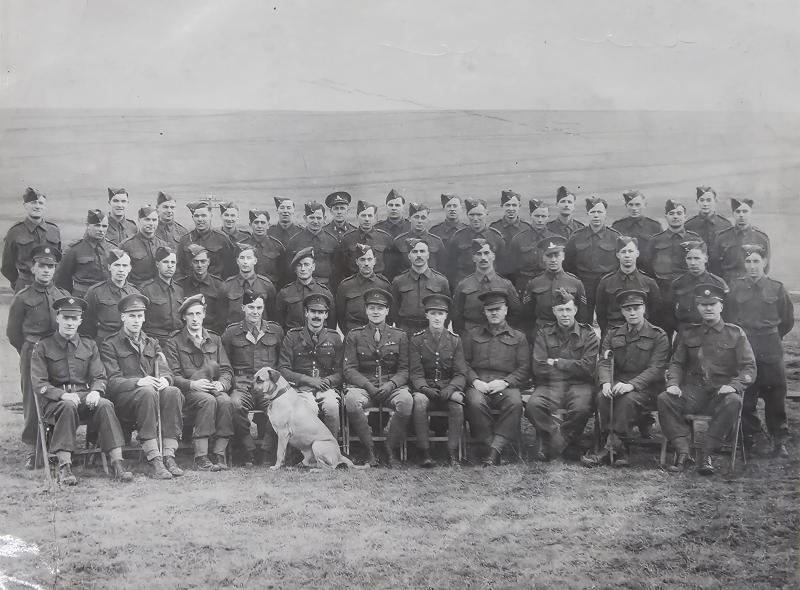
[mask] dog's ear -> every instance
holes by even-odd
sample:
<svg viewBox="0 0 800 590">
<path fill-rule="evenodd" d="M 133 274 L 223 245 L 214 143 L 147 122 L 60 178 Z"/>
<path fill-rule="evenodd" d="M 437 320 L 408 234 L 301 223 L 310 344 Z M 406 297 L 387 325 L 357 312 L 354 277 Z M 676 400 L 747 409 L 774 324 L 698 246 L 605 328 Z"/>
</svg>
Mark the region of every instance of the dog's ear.
<svg viewBox="0 0 800 590">
<path fill-rule="evenodd" d="M 269 376 L 269 377 L 272 382 L 277 384 L 278 381 L 280 377 L 281 376 L 279 372 L 273 369 L 269 368 L 270 369 L 267 369 Z"/>
</svg>

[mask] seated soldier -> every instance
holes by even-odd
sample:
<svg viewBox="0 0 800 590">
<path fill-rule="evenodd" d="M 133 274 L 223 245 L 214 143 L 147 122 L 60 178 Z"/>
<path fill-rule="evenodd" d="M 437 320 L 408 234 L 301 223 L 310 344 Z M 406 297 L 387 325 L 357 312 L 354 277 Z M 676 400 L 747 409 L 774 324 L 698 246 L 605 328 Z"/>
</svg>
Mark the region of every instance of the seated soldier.
<svg viewBox="0 0 800 590">
<path fill-rule="evenodd" d="M 230 396 L 233 412 L 235 437 L 246 453 L 245 466 L 250 468 L 255 462 L 255 446 L 250 430 L 249 412 L 255 410 L 267 411 L 267 404 L 262 395 L 253 389 L 253 379 L 256 372 L 263 367 L 277 367 L 280 344 L 285 333 L 278 323 L 262 319 L 265 303 L 263 294 L 245 291 L 242 296 L 242 308 L 244 319 L 228 326 L 222 337 L 222 344 L 230 361 L 233 371 L 233 386 Z M 275 449 L 277 438 L 268 420 L 255 421 L 264 432 L 266 449 Z"/>
<path fill-rule="evenodd" d="M 338 438 L 340 427 L 340 397 L 336 390 L 342 386 L 342 371 L 343 343 L 337 331 L 325 327 L 331 307 L 331 298 L 324 293 L 313 293 L 306 296 L 303 302 L 305 318 L 305 326 L 290 329 L 283 340 L 278 369 L 287 381 L 294 383 L 298 393 L 318 405 L 320 417 L 334 436 Z"/>
<path fill-rule="evenodd" d="M 504 290 L 491 290 L 480 295 L 487 321 L 471 329 L 463 341 L 465 359 L 468 365 L 466 400 L 466 411 L 472 435 L 486 447 L 482 460 L 484 467 L 498 464 L 503 449 L 509 441 L 515 439 L 519 432 L 522 407 L 520 387 L 526 383 L 530 376 L 530 353 L 527 341 L 523 333 L 509 326 L 506 320 L 509 308 L 510 294 Z M 492 409 L 501 412 L 493 424 Z"/>
<path fill-rule="evenodd" d="M 667 389 L 658 396 L 659 419 L 664 434 L 677 452 L 676 462 L 667 469 L 672 472 L 682 472 L 689 460 L 689 440 L 691 427 L 684 417 L 688 414 L 703 414 L 712 416 L 706 433 L 698 472 L 702 475 L 711 475 L 714 471 L 711 454 L 722 445 L 726 436 L 736 424 L 742 407 L 742 396 L 746 388 L 756 381 L 756 364 L 752 348 L 743 330 L 737 325 L 726 323 L 721 319 L 724 291 L 716 285 L 700 284 L 695 288 L 695 298 L 702 323 L 689 326 L 677 336 L 676 347 L 668 369 Z"/>
<path fill-rule="evenodd" d="M 460 465 L 458 451 L 462 436 L 464 419 L 464 391 L 466 384 L 467 367 L 460 337 L 445 329 L 451 299 L 445 294 L 428 294 L 422 301 L 428 321 L 428 327 L 412 336 L 409 345 L 409 367 L 411 384 L 414 392 L 413 418 L 422 467 L 429 467 L 434 464 L 430 455 L 428 409 L 446 409 L 448 413 L 448 440 L 449 466 L 456 467 Z"/>
<path fill-rule="evenodd" d="M 49 447 L 58 457 L 57 482 L 66 485 L 74 485 L 78 482 L 71 470 L 71 455 L 76 446 L 76 431 L 82 419 L 88 421 L 89 430 L 98 432 L 98 441 L 103 452 L 108 453 L 113 468 L 114 478 L 124 482 L 133 481 L 133 475 L 124 469 L 122 454 L 124 439 L 121 427 L 115 414 L 113 403 L 104 397 L 107 379 L 97 346 L 93 340 L 78 335 L 78 328 L 87 305 L 81 298 L 65 297 L 55 301 L 52 306 L 56 311 L 57 332 L 35 343 L 31 361 L 31 377 L 33 390 L 41 399 L 42 419 L 54 427 Z"/>
<path fill-rule="evenodd" d="M 231 389 L 232 369 L 219 336 L 204 329 L 205 303 L 201 293 L 186 299 L 180 307 L 180 315 L 184 322 L 184 328 L 170 337 L 164 351 L 174 379 L 174 383 L 184 395 L 184 416 L 193 426 L 194 461 L 196 468 L 202 471 L 219 471 L 228 469 L 225 456 L 229 438 L 234 435 L 233 416 L 233 405 L 227 391 Z M 209 440 L 214 437 L 213 455 L 214 463 L 209 458 Z"/>
<path fill-rule="evenodd" d="M 631 425 L 639 420 L 640 413 L 654 408 L 656 397 L 664 388 L 664 375 L 669 355 L 669 342 L 663 329 L 653 325 L 644 317 L 648 296 L 646 292 L 639 290 L 625 290 L 617 293 L 616 299 L 626 324 L 609 328 L 602 342 L 599 369 L 600 394 L 597 398 L 602 434 L 606 439 L 605 447 L 598 453 L 586 454 L 580 459 L 585 466 L 594 466 L 609 462 L 612 449 L 615 459 L 613 466 L 620 467 L 629 465 L 629 452 L 627 441 L 631 439 Z"/>
<path fill-rule="evenodd" d="M 527 405 L 526 415 L 536 429 L 540 444 L 537 458 L 541 461 L 550 461 L 566 447 L 576 448 L 586 424 L 593 411 L 593 384 L 599 346 L 598 337 L 591 326 L 576 321 L 577 307 L 573 296 L 564 290 L 558 290 L 553 297 L 553 312 L 557 321 L 538 328 L 533 347 L 533 372 L 536 388 Z M 553 412 L 564 407 L 568 412 L 559 431 Z"/>
<path fill-rule="evenodd" d="M 137 436 L 151 468 L 153 477 L 157 479 L 171 479 L 184 474 L 175 461 L 175 453 L 182 430 L 182 414 L 183 398 L 180 390 L 172 385 L 173 379 L 162 353 L 158 341 L 144 333 L 142 329 L 149 300 L 139 293 L 125 296 L 118 304 L 122 325 L 122 329 L 102 342 L 100 354 L 108 376 L 106 395 L 113 403 L 117 416 L 121 421 L 135 425 Z M 158 437 L 160 433 L 163 439 L 163 459 Z M 162 432 L 158 433 L 158 420 L 160 415 Z"/>
<path fill-rule="evenodd" d="M 394 413 L 389 421 L 386 446 L 389 467 L 398 467 L 400 463 L 395 453 L 405 439 L 412 410 L 413 398 L 406 384 L 409 376 L 408 365 L 408 342 L 406 333 L 385 323 L 392 301 L 391 295 L 383 289 L 373 288 L 364 292 L 363 297 L 368 322 L 366 326 L 353 328 L 346 336 L 344 346 L 343 376 L 346 384 L 345 404 L 349 421 L 362 444 L 366 447 L 368 465 L 378 466 L 371 430 L 364 412 L 366 408 L 383 405 L 393 409 Z"/>
</svg>

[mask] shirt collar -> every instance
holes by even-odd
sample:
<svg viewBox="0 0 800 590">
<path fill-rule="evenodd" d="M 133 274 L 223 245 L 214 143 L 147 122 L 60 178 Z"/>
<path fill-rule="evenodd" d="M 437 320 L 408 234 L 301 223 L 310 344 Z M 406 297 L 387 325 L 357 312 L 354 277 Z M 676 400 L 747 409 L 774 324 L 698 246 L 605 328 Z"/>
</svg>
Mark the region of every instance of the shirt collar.
<svg viewBox="0 0 800 590">
<path fill-rule="evenodd" d="M 427 267 L 422 273 L 417 273 L 412 266 L 409 271 L 411 275 L 415 280 L 419 280 L 423 276 L 430 279 L 432 275 L 430 268 L 431 267 Z"/>
<path fill-rule="evenodd" d="M 24 220 L 24 223 L 28 230 L 32 232 L 37 228 L 44 227 L 44 218 L 40 218 L 39 222 L 35 222 L 26 216 Z"/>
<path fill-rule="evenodd" d="M 80 342 L 80 337 L 77 332 L 71 339 L 67 339 L 61 335 L 61 334 L 57 329 L 54 335 L 56 339 L 59 343 L 61 347 L 66 347 L 67 343 L 72 343 L 77 346 Z"/>
<path fill-rule="evenodd" d="M 704 323 L 704 326 L 706 326 L 706 330 L 711 329 L 715 330 L 717 332 L 721 332 L 725 326 L 725 322 L 720 318 L 718 321 L 713 324 L 709 325 Z"/>
</svg>

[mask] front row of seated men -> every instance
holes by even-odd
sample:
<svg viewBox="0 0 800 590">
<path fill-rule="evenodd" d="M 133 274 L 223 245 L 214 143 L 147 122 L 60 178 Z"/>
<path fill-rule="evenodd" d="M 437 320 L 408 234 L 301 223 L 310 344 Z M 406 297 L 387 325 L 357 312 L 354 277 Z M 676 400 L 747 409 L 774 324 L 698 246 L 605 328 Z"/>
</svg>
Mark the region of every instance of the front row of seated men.
<svg viewBox="0 0 800 590">
<path fill-rule="evenodd" d="M 118 303 L 122 328 L 101 345 L 76 333 L 87 304 L 78 297 L 63 297 L 54 302 L 58 331 L 35 344 L 31 362 L 32 385 L 41 402 L 43 418 L 54 427 L 50 448 L 58 457 L 58 479 L 65 484 L 75 484 L 70 465 L 78 422 L 85 418 L 98 433 L 101 450 L 109 453 L 115 477 L 128 482 L 132 477 L 122 464 L 123 424 L 134 426 L 154 477 L 166 480 L 184 473 L 174 460 L 185 418 L 191 425 L 196 469 L 211 471 L 227 470 L 226 449 L 232 437 L 242 446 L 252 464 L 253 450 L 248 410 L 267 408 L 252 388 L 254 372 L 263 366 L 274 366 L 303 393 L 317 401 L 325 424 L 338 436 L 340 391 L 344 392 L 344 403 L 353 431 L 365 447 L 367 463 L 377 466 L 378 457 L 364 409 L 381 405 L 393 410 L 385 443 L 389 467 L 399 464 L 398 453 L 413 419 L 422 466 L 430 466 L 427 411 L 435 407 L 448 410 L 450 463 L 455 466 L 464 414 L 481 449 L 482 464 L 497 465 L 503 448 L 518 436 L 523 407 L 521 391 L 533 377 L 535 388 L 525 410 L 540 439 L 539 459 L 550 460 L 569 447 L 575 448 L 595 405 L 596 373 L 599 377 L 599 412 L 606 447 L 581 459 L 585 465 L 600 465 L 615 451 L 617 467 L 628 464 L 627 442 L 638 414 L 651 407 L 656 397 L 664 433 L 677 453 L 670 471 L 682 471 L 689 461 L 689 427 L 683 416 L 692 412 L 712 416 L 698 472 L 713 473 L 711 453 L 722 444 L 740 414 L 742 392 L 756 379 L 756 363 L 744 330 L 721 320 L 723 291 L 714 285 L 699 285 L 694 296 L 703 321 L 680 333 L 664 384 L 669 347 L 665 332 L 644 319 L 645 293 L 633 289 L 616 294 L 626 323 L 607 332 L 601 345 L 592 327 L 576 321 L 577 307 L 570 292 L 557 291 L 552 309 L 557 321 L 537 330 L 532 352 L 523 333 L 507 324 L 509 294 L 499 289 L 481 295 L 486 322 L 471 329 L 463 340 L 445 328 L 451 301 L 445 294 L 430 294 L 423 300 L 429 327 L 411 336 L 386 323 L 393 296 L 381 288 L 368 289 L 363 296 L 368 325 L 350 330 L 343 343 L 337 332 L 325 326 L 332 301 L 324 292 L 304 298 L 305 325 L 284 333 L 277 324 L 263 320 L 263 296 L 247 291 L 242 300 L 243 321 L 231 325 L 221 337 L 203 328 L 205 304 L 202 294 L 187 298 L 179 309 L 185 327 L 167 339 L 163 356 L 158 341 L 141 331 L 149 301 L 143 294 L 128 295 Z M 558 409 L 567 410 L 560 428 L 554 415 Z M 263 424 L 268 440 L 274 434 Z"/>
</svg>

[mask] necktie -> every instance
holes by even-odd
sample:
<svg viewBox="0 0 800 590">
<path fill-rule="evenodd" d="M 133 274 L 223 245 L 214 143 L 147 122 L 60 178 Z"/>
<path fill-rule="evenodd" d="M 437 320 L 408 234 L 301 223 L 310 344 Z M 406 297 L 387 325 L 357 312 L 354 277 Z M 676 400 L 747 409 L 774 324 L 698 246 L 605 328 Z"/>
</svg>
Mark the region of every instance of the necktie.
<svg viewBox="0 0 800 590">
<path fill-rule="evenodd" d="M 376 344 L 380 342 L 381 336 L 380 330 L 377 327 L 374 334 L 374 340 Z"/>
</svg>

